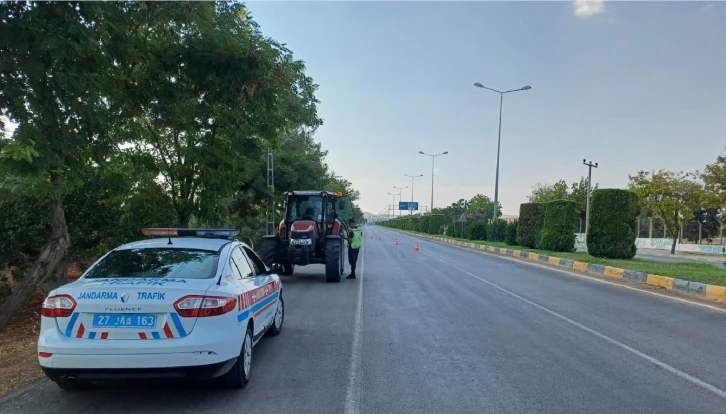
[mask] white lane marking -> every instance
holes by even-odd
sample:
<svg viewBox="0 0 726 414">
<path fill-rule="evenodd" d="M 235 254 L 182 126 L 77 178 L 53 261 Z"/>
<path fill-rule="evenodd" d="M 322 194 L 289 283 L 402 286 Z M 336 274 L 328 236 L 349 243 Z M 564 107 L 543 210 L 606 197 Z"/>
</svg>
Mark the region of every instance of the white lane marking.
<svg viewBox="0 0 726 414">
<path fill-rule="evenodd" d="M 432 254 L 424 253 L 424 254 L 450 266 L 501 291 L 534 307 L 604 340 L 634 354 L 679 377 L 689 382 L 726 399 L 726 391 L 725 391 L 688 374 L 668 364 L 623 343 L 613 338 L 584 325 L 559 313 L 521 296 L 511 291 L 472 273 L 442 259 Z"/>
<path fill-rule="evenodd" d="M 717 311 L 726 313 L 726 309 L 711 305 L 693 301 L 688 299 L 676 297 L 641 288 L 604 280 L 596 276 L 586 275 L 577 273 L 564 269 L 544 265 L 530 261 L 527 259 L 521 260 L 516 258 L 483 251 L 476 250 L 464 247 L 453 245 L 435 240 L 423 239 L 430 242 L 463 250 L 483 254 L 492 257 L 504 259 L 527 265 L 537 267 L 548 270 L 562 273 L 581 278 L 600 283 L 627 289 L 668 299 Z"/>
<path fill-rule="evenodd" d="M 361 321 L 363 297 L 363 291 L 364 269 L 365 260 L 364 260 L 366 248 L 362 245 L 361 252 L 360 274 L 358 276 L 358 294 L 354 320 L 353 337 L 346 393 L 344 414 L 357 414 L 360 410 L 360 371 L 361 349 Z"/>
</svg>

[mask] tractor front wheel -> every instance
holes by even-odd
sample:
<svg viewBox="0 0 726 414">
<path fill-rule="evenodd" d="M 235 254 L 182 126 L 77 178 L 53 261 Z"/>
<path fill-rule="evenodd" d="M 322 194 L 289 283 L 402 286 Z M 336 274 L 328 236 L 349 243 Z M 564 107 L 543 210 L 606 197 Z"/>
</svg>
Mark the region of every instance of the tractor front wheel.
<svg viewBox="0 0 726 414">
<path fill-rule="evenodd" d="M 326 240 L 325 251 L 326 281 L 329 283 L 340 283 L 342 274 L 341 268 L 341 264 L 343 252 L 342 246 L 343 242 L 341 238 L 330 238 Z"/>
</svg>

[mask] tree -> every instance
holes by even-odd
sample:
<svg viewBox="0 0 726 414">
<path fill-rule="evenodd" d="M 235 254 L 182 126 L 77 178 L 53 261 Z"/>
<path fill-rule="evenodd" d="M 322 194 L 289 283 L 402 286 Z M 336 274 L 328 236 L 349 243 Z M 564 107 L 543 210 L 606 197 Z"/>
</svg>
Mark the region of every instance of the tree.
<svg viewBox="0 0 726 414">
<path fill-rule="evenodd" d="M 681 225 L 687 220 L 691 219 L 694 211 L 704 207 L 710 201 L 702 183 L 697 180 L 698 174 L 661 170 L 650 173 L 641 171 L 634 176 L 629 176 L 629 189 L 638 195 L 642 208 L 646 209 L 652 213 L 654 217 L 662 221 L 673 238 L 673 243 L 671 247 L 671 254 L 674 254 Z"/>
<path fill-rule="evenodd" d="M 712 191 L 719 199 L 721 208 L 726 207 L 726 156 L 718 156 L 716 162 L 706 166 L 702 175 L 702 178 L 708 190 Z"/>
<path fill-rule="evenodd" d="M 570 185 L 569 190 L 565 180 L 560 180 L 553 184 L 545 184 L 539 183 L 533 186 L 532 194 L 528 196 L 529 202 L 545 203 L 557 200 L 569 200 L 574 202 L 577 209 L 580 213 L 580 218 L 585 220 L 586 211 L 588 184 L 587 177 L 582 176 L 579 182 L 574 182 Z M 599 188 L 596 182 L 592 187 L 593 191 Z"/>
<path fill-rule="evenodd" d="M 481 194 L 477 194 L 466 202 L 467 210 L 466 208 L 467 213 L 474 214 L 483 219 L 489 221 L 492 219 L 492 211 L 494 206 L 494 202 L 487 196 Z M 497 210 L 497 217 L 501 216 L 501 203 Z"/>
<path fill-rule="evenodd" d="M 579 212 L 582 212 L 581 216 L 584 220 L 584 215 L 586 211 L 587 199 L 588 185 L 588 181 L 586 177 L 581 177 L 580 182 L 573 182 L 571 185 L 570 190 L 566 198 L 566 199 L 574 202 L 576 207 Z M 591 189 L 593 192 L 598 189 L 598 183 L 595 183 Z"/>
<path fill-rule="evenodd" d="M 51 231 L 45 246 L 39 251 L 38 258 L 18 289 L 0 308 L 0 329 L 2 329 L 25 301 L 49 275 L 53 274 L 64 265 L 70 242 L 63 202 L 64 176 L 84 157 L 79 157 L 83 150 L 97 155 L 114 147 L 113 137 L 106 133 L 108 122 L 116 112 L 118 86 L 114 81 L 118 69 L 114 64 L 114 55 L 124 47 L 107 35 L 114 30 L 124 31 L 126 26 L 121 12 L 122 4 L 74 2 L 62 3 L 20 2 L 3 2 L 0 6 L 0 112 L 19 125 L 10 141 L 3 146 L 0 158 L 16 172 L 42 177 L 50 182 L 51 194 L 49 206 Z"/>
<path fill-rule="evenodd" d="M 532 192 L 528 199 L 529 203 L 545 203 L 557 200 L 567 199 L 568 195 L 568 187 L 565 180 L 560 180 L 553 184 L 541 183 L 534 184 L 536 185 L 532 187 Z"/>
<path fill-rule="evenodd" d="M 221 214 L 217 200 L 221 198 L 231 198 L 236 189 L 251 181 L 260 182 L 255 172 L 268 147 L 276 148 L 287 132 L 303 126 L 316 127 L 322 122 L 317 116 L 315 92 L 316 86 L 305 74 L 303 61 L 295 60 L 288 49 L 261 34 L 256 24 L 248 17 L 244 5 L 232 2 L 218 3 L 134 3 L 135 12 L 129 17 L 135 24 L 133 42 L 138 51 L 125 65 L 133 66 L 132 94 L 137 97 L 134 119 L 122 127 L 137 162 L 159 173 L 176 212 L 179 226 L 187 227 L 193 214 L 209 221 Z"/>
</svg>

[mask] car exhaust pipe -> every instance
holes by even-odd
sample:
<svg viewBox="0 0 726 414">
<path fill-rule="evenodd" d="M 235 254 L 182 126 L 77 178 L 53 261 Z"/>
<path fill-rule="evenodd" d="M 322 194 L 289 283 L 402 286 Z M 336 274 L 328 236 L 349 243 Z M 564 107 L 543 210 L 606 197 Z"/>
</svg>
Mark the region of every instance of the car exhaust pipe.
<svg viewBox="0 0 726 414">
<path fill-rule="evenodd" d="M 79 379 L 75 376 L 74 375 L 70 375 L 65 378 L 66 382 L 70 385 L 76 385 L 79 383 Z"/>
</svg>

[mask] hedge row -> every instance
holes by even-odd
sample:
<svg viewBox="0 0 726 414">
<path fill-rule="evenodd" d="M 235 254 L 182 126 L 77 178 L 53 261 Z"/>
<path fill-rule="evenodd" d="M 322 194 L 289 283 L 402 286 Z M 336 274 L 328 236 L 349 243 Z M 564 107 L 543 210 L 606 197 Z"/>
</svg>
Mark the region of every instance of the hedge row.
<svg viewBox="0 0 726 414">
<path fill-rule="evenodd" d="M 443 222 L 443 215 L 434 214 L 432 215 L 425 215 L 403 216 L 382 222 L 379 224 L 387 227 L 432 234 L 441 234 L 441 229 Z"/>
<path fill-rule="evenodd" d="M 635 240 L 637 236 L 637 216 L 640 214 L 638 196 L 631 191 L 618 189 L 599 189 L 593 191 L 587 239 L 588 252 L 591 256 L 616 259 L 632 259 L 636 253 Z"/>
<path fill-rule="evenodd" d="M 499 219 L 491 223 L 481 220 L 464 223 L 449 223 L 446 227 L 446 235 L 453 237 L 496 242 L 504 242 L 508 244 L 557 252 L 575 251 L 575 229 L 579 216 L 575 204 L 567 200 L 558 200 L 547 203 L 525 203 L 520 205 L 519 220 L 509 224 Z M 636 252 L 635 240 L 637 236 L 636 219 L 640 212 L 637 194 L 630 191 L 618 189 L 599 189 L 593 191 L 587 239 L 588 253 L 595 257 L 623 259 L 632 259 Z M 444 223 L 442 214 L 427 215 L 398 218 L 380 223 L 384 226 L 433 234 L 442 234 Z"/>
</svg>

